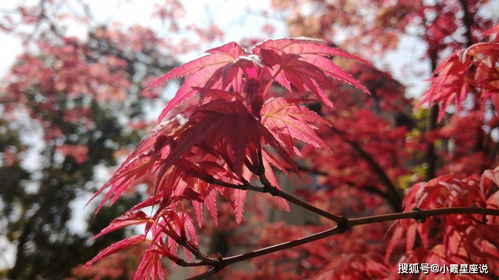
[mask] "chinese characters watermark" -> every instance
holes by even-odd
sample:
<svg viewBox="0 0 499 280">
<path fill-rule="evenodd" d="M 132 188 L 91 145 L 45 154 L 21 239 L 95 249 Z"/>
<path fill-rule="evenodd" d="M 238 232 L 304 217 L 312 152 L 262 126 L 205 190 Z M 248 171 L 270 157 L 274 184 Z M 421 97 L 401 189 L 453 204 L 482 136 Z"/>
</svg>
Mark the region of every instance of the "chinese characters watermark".
<svg viewBox="0 0 499 280">
<path fill-rule="evenodd" d="M 418 263 L 398 263 L 398 274 L 418 274 L 422 273 L 427 274 L 432 273 L 437 274 L 441 273 L 442 274 L 488 274 L 489 272 L 487 264 L 446 264 L 438 265 L 440 264 Z"/>
</svg>

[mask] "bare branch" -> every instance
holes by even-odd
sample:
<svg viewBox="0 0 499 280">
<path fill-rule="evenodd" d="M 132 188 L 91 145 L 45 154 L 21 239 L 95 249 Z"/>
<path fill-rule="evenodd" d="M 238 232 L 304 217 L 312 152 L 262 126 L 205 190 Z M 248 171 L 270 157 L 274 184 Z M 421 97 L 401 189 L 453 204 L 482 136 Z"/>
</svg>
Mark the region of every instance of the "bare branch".
<svg viewBox="0 0 499 280">
<path fill-rule="evenodd" d="M 235 189 L 248 190 L 256 191 L 257 192 L 268 193 L 274 196 L 280 197 L 286 200 L 291 203 L 308 210 L 319 215 L 329 219 L 337 223 L 343 223 L 345 219 L 344 218 L 330 213 L 318 208 L 282 191 L 275 187 L 270 184 L 270 183 L 264 175 L 260 175 L 260 180 L 264 186 L 260 187 L 252 185 L 247 182 L 244 184 L 234 184 L 222 181 L 212 177 L 202 178 L 205 181 L 211 184 L 215 184 L 223 187 Z"/>
<path fill-rule="evenodd" d="M 217 260 L 210 258 L 202 253 L 197 247 L 187 241 L 188 240 L 182 239 L 184 240 L 180 240 L 179 244 L 183 246 L 191 252 L 195 257 L 201 261 L 202 265 L 215 265 L 217 264 Z"/>
<path fill-rule="evenodd" d="M 345 223 L 329 229 L 298 239 L 281 243 L 246 253 L 224 258 L 217 260 L 217 264 L 212 266 L 208 271 L 188 279 L 190 280 L 199 279 L 204 279 L 216 273 L 223 268 L 229 265 L 261 256 L 288 249 L 302 245 L 331 236 L 343 233 L 347 230 L 356 226 L 374 223 L 405 219 L 415 219 L 419 221 L 428 217 L 455 214 L 475 214 L 499 216 L 499 209 L 480 208 L 470 207 L 457 207 L 455 208 L 447 208 L 423 210 L 416 210 L 409 212 L 387 214 L 355 218 L 345 219 Z"/>
<path fill-rule="evenodd" d="M 463 11 L 463 19 L 462 19 L 465 29 L 465 37 L 466 41 L 465 43 L 465 47 L 470 47 L 473 43 L 473 39 L 471 29 L 471 27 L 473 23 L 473 16 L 470 12 L 466 0 L 459 0 L 459 3 Z"/>
</svg>

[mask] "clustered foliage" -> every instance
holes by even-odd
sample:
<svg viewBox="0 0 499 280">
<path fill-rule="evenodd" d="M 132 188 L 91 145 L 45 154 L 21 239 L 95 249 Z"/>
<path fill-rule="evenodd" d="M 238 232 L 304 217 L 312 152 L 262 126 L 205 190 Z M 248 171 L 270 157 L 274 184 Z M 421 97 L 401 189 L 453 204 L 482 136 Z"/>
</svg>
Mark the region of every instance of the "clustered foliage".
<svg viewBox="0 0 499 280">
<path fill-rule="evenodd" d="M 216 200 L 219 193 L 233 206 L 237 223 L 242 219 L 247 190 L 254 188 L 260 191 L 271 193 L 280 188 L 274 174 L 274 168 L 283 172 L 298 171 L 293 159 L 301 154 L 294 140 L 298 140 L 318 148 L 329 149 L 315 131 L 319 125 L 328 125 L 328 121 L 301 104 L 307 101 L 319 100 L 332 109 L 333 105 L 326 95 L 324 90 L 336 87 L 335 79 L 348 82 L 367 92 L 365 88 L 326 57 L 331 55 L 360 59 L 318 41 L 301 39 L 267 40 L 254 47 L 251 53 L 246 53 L 237 43 L 231 43 L 209 50 L 208 55 L 178 67 L 151 83 L 150 88 L 165 80 L 187 76 L 182 86 L 159 117 L 159 124 L 152 134 L 144 139 L 96 195 L 107 190 L 101 205 L 109 199 L 112 204 L 124 192 L 142 178 L 147 176 L 153 182 L 151 186 L 151 197 L 137 205 L 101 232 L 98 236 L 132 224 L 145 224 L 145 235 L 135 236 L 114 245 L 87 264 L 89 265 L 102 257 L 123 247 L 144 240 L 148 233 L 152 234 L 152 241 L 137 273 L 141 275 L 162 275 L 160 256 L 166 256 L 177 262 L 177 245 L 187 247 L 186 253 L 190 254 L 189 247 L 199 247 L 193 220 L 195 214 L 199 228 L 203 222 L 202 208 L 207 207 L 216 224 L 217 218 Z M 198 94 L 199 98 L 171 118 L 167 118 L 173 108 L 194 94 Z M 154 213 L 149 216 L 139 209 L 152 206 Z M 259 179 L 263 187 L 249 185 L 255 177 Z M 274 81 L 283 87 L 285 92 L 276 91 L 273 86 Z M 280 203 L 284 210 L 288 208 L 287 202 L 281 199 Z M 191 201 L 191 207 L 186 206 L 185 201 Z"/>
</svg>

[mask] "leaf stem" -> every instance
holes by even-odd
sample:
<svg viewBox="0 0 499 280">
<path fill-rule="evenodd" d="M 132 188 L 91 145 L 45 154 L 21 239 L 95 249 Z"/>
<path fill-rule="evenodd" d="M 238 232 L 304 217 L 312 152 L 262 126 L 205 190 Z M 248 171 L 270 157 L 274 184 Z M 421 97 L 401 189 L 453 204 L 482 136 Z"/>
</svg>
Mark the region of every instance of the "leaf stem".
<svg viewBox="0 0 499 280">
<path fill-rule="evenodd" d="M 262 191 L 270 194 L 274 196 L 280 197 L 302 208 L 306 209 L 323 217 L 325 217 L 335 222 L 339 225 L 344 224 L 346 219 L 343 217 L 335 215 L 314 206 L 293 196 L 286 193 L 271 184 L 268 180 L 265 175 L 265 168 L 263 162 L 262 148 L 258 149 L 259 166 L 259 170 L 258 174 L 260 181 L 263 185 Z"/>
<path fill-rule="evenodd" d="M 280 197 L 300 207 L 308 210 L 321 216 L 329 219 L 337 223 L 337 224 L 341 224 L 345 222 L 345 218 L 340 216 L 335 215 L 314 206 L 295 197 L 286 193 L 279 189 L 273 186 L 267 181 L 262 181 L 264 188 L 265 192 L 269 193 L 274 196 Z"/>
<path fill-rule="evenodd" d="M 199 265 L 203 264 L 206 265 L 215 265 L 217 264 L 217 260 L 211 258 L 205 255 L 195 246 L 194 246 L 186 240 L 185 239 L 178 243 L 183 246 L 191 252 L 197 259 L 201 261 L 200 263 L 195 263 L 193 264 Z M 189 265 L 189 263 L 186 264 Z"/>
<path fill-rule="evenodd" d="M 268 193 L 274 196 L 281 197 L 289 202 L 308 210 L 333 221 L 337 223 L 344 223 L 344 217 L 337 216 L 318 208 L 299 199 L 282 191 L 275 187 L 270 184 L 265 176 L 261 176 L 260 179 L 264 186 L 262 187 L 255 186 L 245 182 L 245 184 L 234 184 L 226 182 L 216 179 L 212 177 L 204 178 L 203 180 L 211 184 L 215 184 L 223 187 L 235 189 L 246 190 L 250 190 L 263 193 Z"/>
<path fill-rule="evenodd" d="M 300 207 L 308 210 L 319 215 L 329 219 L 339 224 L 343 224 L 345 222 L 345 218 L 340 216 L 335 215 L 314 206 L 291 195 L 284 192 L 271 184 L 268 180 L 265 175 L 265 169 L 263 163 L 263 158 L 261 148 L 258 151 L 258 157 L 259 165 L 257 170 L 255 174 L 259 177 L 260 181 L 263 185 L 263 187 L 255 186 L 246 181 L 243 182 L 243 184 L 234 184 L 219 180 L 211 176 L 205 178 L 200 178 L 210 184 L 215 184 L 223 187 L 235 189 L 248 190 L 256 191 L 257 192 L 268 193 L 274 196 L 280 197 Z"/>
</svg>

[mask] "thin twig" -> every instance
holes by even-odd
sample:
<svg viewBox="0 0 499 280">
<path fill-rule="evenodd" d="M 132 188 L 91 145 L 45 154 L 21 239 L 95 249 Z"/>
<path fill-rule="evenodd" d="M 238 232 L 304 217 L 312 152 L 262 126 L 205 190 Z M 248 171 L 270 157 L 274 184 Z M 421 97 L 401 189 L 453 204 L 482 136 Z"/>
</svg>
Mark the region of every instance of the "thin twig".
<svg viewBox="0 0 499 280">
<path fill-rule="evenodd" d="M 334 235 L 339 234 L 344 232 L 345 230 L 337 226 L 326 230 L 304 237 L 298 239 L 277 244 L 246 253 L 224 258 L 222 260 L 222 264 L 228 265 L 246 260 L 265 255 L 279 251 L 292 248 L 318 240 Z"/>
<path fill-rule="evenodd" d="M 411 219 L 422 220 L 428 217 L 444 215 L 457 214 L 475 214 L 488 215 L 499 216 L 499 209 L 482 208 L 470 207 L 454 207 L 452 208 L 429 209 L 425 210 L 415 210 L 410 212 L 394 213 L 379 215 L 356 218 L 352 218 L 348 219 L 348 224 L 349 228 L 359 225 L 368 224 L 387 221 L 405 219 Z"/>
<path fill-rule="evenodd" d="M 211 176 L 210 176 L 206 178 L 200 178 L 203 180 L 208 183 L 213 184 L 215 184 L 224 187 L 235 189 L 246 190 L 250 190 L 258 192 L 264 192 L 262 188 L 260 187 L 254 186 L 250 184 L 234 184 L 219 180 Z"/>
<path fill-rule="evenodd" d="M 265 187 L 266 191 L 274 196 L 280 197 L 300 207 L 308 210 L 321 216 L 329 219 L 339 224 L 345 223 L 345 218 L 340 216 L 335 215 L 314 206 L 295 197 L 286 193 L 279 189 L 271 185 L 267 182 L 265 182 L 266 186 Z"/>
<path fill-rule="evenodd" d="M 203 261 L 195 262 L 188 262 L 182 259 L 177 259 L 179 260 L 171 260 L 173 261 L 178 265 L 184 267 L 191 267 L 202 266 L 211 265 Z"/>
<path fill-rule="evenodd" d="M 182 239 L 184 240 L 179 240 L 179 242 L 178 243 L 183 246 L 187 249 L 198 259 L 205 265 L 216 265 L 218 261 L 214 259 L 210 258 L 202 253 L 200 250 L 187 241 L 188 240 Z"/>
<path fill-rule="evenodd" d="M 455 208 L 447 208 L 423 210 L 417 210 L 409 212 L 387 214 L 355 218 L 346 219 L 344 224 L 295 240 L 281 243 L 246 253 L 223 258 L 217 261 L 216 265 L 211 267 L 208 271 L 188 279 L 193 280 L 204 279 L 216 273 L 220 270 L 229 265 L 239 262 L 291 248 L 306 244 L 318 240 L 334 235 L 343 233 L 347 230 L 356 226 L 374 223 L 405 219 L 413 219 L 420 221 L 428 217 L 444 215 L 459 214 L 475 214 L 499 216 L 499 209 L 494 209 L 470 207 L 457 207 Z"/>
<path fill-rule="evenodd" d="M 282 191 L 275 187 L 270 184 L 266 178 L 263 176 L 260 178 L 265 187 L 258 187 L 250 184 L 246 182 L 245 184 L 236 184 L 228 183 L 211 177 L 205 178 L 201 178 L 206 182 L 228 188 L 246 190 L 250 190 L 263 193 L 268 193 L 274 196 L 281 197 L 289 202 L 329 219 L 337 223 L 344 223 L 344 218 L 330 213 L 318 208 Z"/>
<path fill-rule="evenodd" d="M 343 217 L 335 215 L 314 206 L 293 196 L 286 193 L 271 184 L 268 180 L 265 175 L 265 168 L 263 162 L 262 148 L 258 149 L 259 169 L 258 175 L 260 180 L 263 185 L 262 190 L 274 196 L 280 197 L 300 207 L 308 210 L 321 216 L 329 219 L 335 222 L 340 226 L 344 224 L 346 219 Z"/>
</svg>

